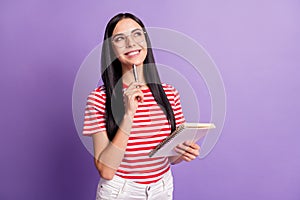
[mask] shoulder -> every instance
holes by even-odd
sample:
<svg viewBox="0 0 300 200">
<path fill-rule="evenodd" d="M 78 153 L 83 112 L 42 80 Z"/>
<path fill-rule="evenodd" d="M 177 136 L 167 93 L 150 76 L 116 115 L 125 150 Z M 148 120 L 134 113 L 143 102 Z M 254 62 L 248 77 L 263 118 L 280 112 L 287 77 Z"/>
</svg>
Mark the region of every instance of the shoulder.
<svg viewBox="0 0 300 200">
<path fill-rule="evenodd" d="M 166 94 L 170 93 L 174 95 L 177 95 L 178 93 L 177 89 L 173 86 L 169 84 L 165 83 L 162 83 L 163 90 L 164 90 Z"/>
<path fill-rule="evenodd" d="M 96 102 L 100 102 L 105 103 L 106 97 L 106 91 L 104 86 L 102 86 L 104 85 L 100 86 L 96 88 L 92 91 L 89 94 L 87 100 L 89 101 Z"/>
</svg>

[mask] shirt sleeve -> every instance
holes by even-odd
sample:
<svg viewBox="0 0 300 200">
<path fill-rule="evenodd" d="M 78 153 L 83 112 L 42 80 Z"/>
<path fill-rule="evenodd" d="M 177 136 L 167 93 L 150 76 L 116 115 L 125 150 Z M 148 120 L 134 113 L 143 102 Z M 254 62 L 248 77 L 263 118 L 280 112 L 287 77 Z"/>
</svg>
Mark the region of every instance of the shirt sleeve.
<svg viewBox="0 0 300 200">
<path fill-rule="evenodd" d="M 180 99 L 180 95 L 178 91 L 174 88 L 173 87 L 174 97 L 174 108 L 173 108 L 175 120 L 176 122 L 176 127 L 185 122 L 185 120 L 182 109 Z"/>
<path fill-rule="evenodd" d="M 106 131 L 105 120 L 105 93 L 97 90 L 96 90 L 92 92 L 91 92 L 88 97 L 85 109 L 84 116 L 83 135 L 89 136 L 96 133 L 103 131 Z"/>
</svg>

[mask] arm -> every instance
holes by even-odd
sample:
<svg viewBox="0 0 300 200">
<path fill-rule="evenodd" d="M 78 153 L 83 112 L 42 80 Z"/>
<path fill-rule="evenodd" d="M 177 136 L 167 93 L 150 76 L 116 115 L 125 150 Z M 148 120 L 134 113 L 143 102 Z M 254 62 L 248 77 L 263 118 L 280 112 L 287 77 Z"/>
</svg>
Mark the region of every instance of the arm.
<svg viewBox="0 0 300 200">
<path fill-rule="evenodd" d="M 109 180 L 112 179 L 116 171 L 121 163 L 124 156 L 130 134 L 134 115 L 138 106 L 138 101 L 143 101 L 143 93 L 139 88 L 141 84 L 135 82 L 130 84 L 126 91 L 124 92 L 125 114 L 122 121 L 119 126 L 119 128 L 115 136 L 111 142 L 108 139 L 106 131 L 104 131 L 94 134 L 93 136 L 95 163 L 97 169 L 102 177 Z M 139 99 L 136 98 L 139 97 Z"/>
<path fill-rule="evenodd" d="M 114 137 L 113 141 L 109 141 L 106 131 L 100 132 L 93 135 L 94 153 L 94 159 L 95 165 L 100 175 L 104 178 L 109 180 L 112 179 L 122 160 L 123 159 L 129 136 L 129 133 L 132 125 L 132 121 L 131 116 L 125 115 L 119 129 Z"/>
</svg>

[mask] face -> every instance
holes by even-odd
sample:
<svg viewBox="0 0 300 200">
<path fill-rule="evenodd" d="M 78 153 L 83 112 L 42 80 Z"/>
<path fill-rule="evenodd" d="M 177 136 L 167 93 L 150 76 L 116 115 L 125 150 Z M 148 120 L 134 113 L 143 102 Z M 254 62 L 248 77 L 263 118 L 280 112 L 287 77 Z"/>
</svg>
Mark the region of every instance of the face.
<svg viewBox="0 0 300 200">
<path fill-rule="evenodd" d="M 112 45 L 115 53 L 117 57 L 121 63 L 123 67 L 132 68 L 130 67 L 134 64 L 138 66 L 143 64 L 147 54 L 147 45 L 145 37 L 144 32 L 139 24 L 130 18 L 126 18 L 119 21 L 116 26 L 113 32 L 112 37 Z"/>
</svg>

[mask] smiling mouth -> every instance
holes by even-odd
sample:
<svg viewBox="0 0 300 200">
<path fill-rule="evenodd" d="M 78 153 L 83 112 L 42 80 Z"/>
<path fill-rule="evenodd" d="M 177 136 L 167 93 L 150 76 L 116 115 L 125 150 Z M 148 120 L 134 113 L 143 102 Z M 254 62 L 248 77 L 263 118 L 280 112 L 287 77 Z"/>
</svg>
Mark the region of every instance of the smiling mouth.
<svg viewBox="0 0 300 200">
<path fill-rule="evenodd" d="M 134 56 L 140 53 L 141 50 L 133 50 L 135 51 L 130 51 L 124 54 L 124 55 L 129 56 Z"/>
</svg>

